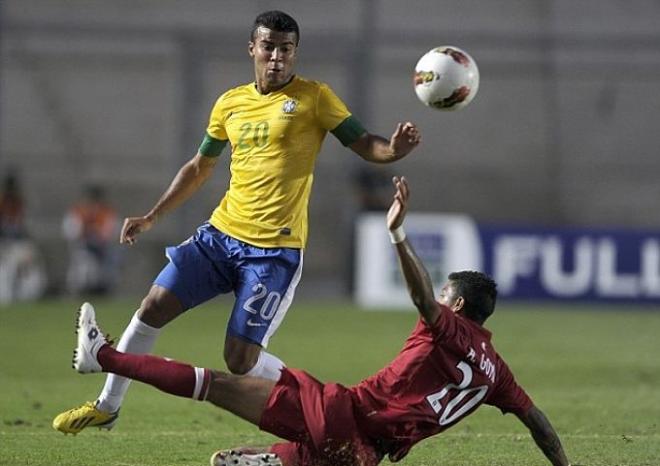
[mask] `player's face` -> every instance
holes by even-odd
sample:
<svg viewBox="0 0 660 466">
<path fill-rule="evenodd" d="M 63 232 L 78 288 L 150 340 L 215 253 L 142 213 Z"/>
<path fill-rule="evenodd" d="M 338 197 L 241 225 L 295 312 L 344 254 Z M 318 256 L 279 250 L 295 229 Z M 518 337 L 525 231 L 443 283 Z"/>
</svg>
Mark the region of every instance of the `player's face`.
<svg viewBox="0 0 660 466">
<path fill-rule="evenodd" d="M 442 304 L 450 308 L 453 312 L 458 312 L 461 308 L 457 306 L 458 300 L 458 296 L 454 285 L 451 281 L 447 281 L 443 286 L 440 291 L 437 301 Z"/>
<path fill-rule="evenodd" d="M 264 27 L 260 27 L 256 30 L 254 40 L 249 43 L 249 54 L 254 60 L 257 89 L 263 94 L 278 90 L 289 82 L 293 75 L 297 49 L 296 43 L 297 39 L 295 32 L 287 32 L 275 31 Z"/>
</svg>

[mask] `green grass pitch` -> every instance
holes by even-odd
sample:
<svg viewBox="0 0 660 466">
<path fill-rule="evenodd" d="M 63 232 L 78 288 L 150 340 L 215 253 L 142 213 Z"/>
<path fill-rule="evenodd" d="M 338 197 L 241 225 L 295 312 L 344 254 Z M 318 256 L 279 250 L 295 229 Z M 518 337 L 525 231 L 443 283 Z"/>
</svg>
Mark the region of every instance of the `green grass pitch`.
<svg viewBox="0 0 660 466">
<path fill-rule="evenodd" d="M 78 375 L 69 367 L 74 343 L 74 317 L 77 304 L 66 300 L 0 308 L 0 465 L 128 466 L 133 465 L 206 465 L 213 450 L 235 446 L 268 444 L 274 438 L 211 405 L 173 397 L 136 382 L 128 393 L 117 427 L 111 432 L 88 430 L 76 436 L 65 436 L 51 429 L 52 416 L 83 401 L 95 399 L 105 375 Z M 613 465 L 660 465 L 660 312 L 613 306 L 602 312 L 580 307 L 564 308 L 503 304 L 487 325 L 494 333 L 494 344 L 512 368 L 519 381 L 553 422 L 574 464 L 586 466 Z M 347 305 L 320 305 L 296 302 L 269 348 L 291 366 L 303 368 L 321 379 L 351 384 L 379 369 L 397 353 L 417 318 L 411 312 L 361 312 Z M 399 464 L 421 466 L 528 466 L 548 464 L 514 416 L 503 416 L 492 407 L 482 407 L 478 412 L 441 435 L 422 442 Z M 222 298 L 186 314 L 166 328 L 157 343 L 154 353 L 209 367 L 222 367 L 221 352 L 230 300 Z M 105 331 L 118 336 L 130 318 L 136 303 L 105 301 L 95 303 L 100 323 Z"/>
</svg>

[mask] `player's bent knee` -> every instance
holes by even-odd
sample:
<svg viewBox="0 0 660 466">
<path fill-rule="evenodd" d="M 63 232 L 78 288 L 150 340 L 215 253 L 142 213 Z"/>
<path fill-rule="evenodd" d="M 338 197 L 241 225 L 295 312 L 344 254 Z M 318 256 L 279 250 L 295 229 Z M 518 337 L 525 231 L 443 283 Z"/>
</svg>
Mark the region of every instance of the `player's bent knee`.
<svg viewBox="0 0 660 466">
<path fill-rule="evenodd" d="M 161 328 L 183 312 L 183 308 L 175 296 L 166 290 L 162 289 L 155 293 L 153 288 L 148 295 L 142 301 L 138 313 L 139 319 L 146 324 L 157 328 Z"/>
<path fill-rule="evenodd" d="M 232 374 L 241 375 L 245 375 L 254 367 L 257 362 L 258 358 L 258 353 L 256 356 L 251 354 L 241 353 L 232 353 L 228 354 L 225 354 L 225 361 L 228 369 Z"/>
<path fill-rule="evenodd" d="M 245 375 L 257 364 L 262 348 L 258 345 L 246 341 L 240 338 L 233 336 L 227 336 L 224 349 L 224 359 L 228 369 L 232 374 L 241 375 Z"/>
</svg>

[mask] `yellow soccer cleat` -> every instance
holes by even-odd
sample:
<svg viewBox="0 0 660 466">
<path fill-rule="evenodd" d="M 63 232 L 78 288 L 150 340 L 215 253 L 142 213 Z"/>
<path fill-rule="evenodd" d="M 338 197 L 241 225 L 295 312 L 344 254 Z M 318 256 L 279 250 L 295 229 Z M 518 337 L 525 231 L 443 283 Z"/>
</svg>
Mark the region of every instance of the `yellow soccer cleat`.
<svg viewBox="0 0 660 466">
<path fill-rule="evenodd" d="M 76 434 L 88 427 L 96 427 L 108 430 L 112 429 L 118 417 L 118 412 L 110 413 L 103 411 L 97 409 L 94 402 L 87 402 L 81 406 L 64 412 L 55 417 L 52 425 L 54 429 L 66 434 Z"/>
</svg>

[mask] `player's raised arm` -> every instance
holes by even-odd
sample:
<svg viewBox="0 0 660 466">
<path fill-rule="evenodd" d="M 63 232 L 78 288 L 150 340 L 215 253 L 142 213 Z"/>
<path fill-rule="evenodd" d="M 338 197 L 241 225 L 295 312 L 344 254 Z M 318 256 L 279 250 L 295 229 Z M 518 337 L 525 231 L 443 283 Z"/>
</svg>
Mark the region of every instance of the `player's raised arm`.
<svg viewBox="0 0 660 466">
<path fill-rule="evenodd" d="M 559 438 L 549 421 L 540 409 L 534 406 L 524 414 L 517 414 L 518 418 L 527 426 L 536 443 L 550 461 L 553 466 L 571 466 L 566 456 Z"/>
<path fill-rule="evenodd" d="M 145 215 L 141 217 L 130 217 L 125 219 L 120 235 L 120 243 L 132 244 L 136 243 L 136 236 L 151 229 L 158 218 L 180 205 L 199 189 L 202 184 L 207 180 L 217 162 L 218 157 L 209 157 L 198 153 L 182 166 L 166 190 L 152 209 Z"/>
<path fill-rule="evenodd" d="M 440 310 L 439 304 L 435 299 L 432 282 L 427 271 L 411 245 L 406 238 L 402 225 L 407 211 L 409 192 L 408 183 L 404 177 L 394 177 L 393 180 L 396 190 L 392 204 L 387 215 L 387 224 L 392 242 L 396 245 L 398 255 L 402 271 L 411 297 L 413 302 L 426 322 L 432 324 L 437 320 Z"/>
<path fill-rule="evenodd" d="M 394 132 L 389 140 L 380 136 L 367 132 L 348 146 L 355 152 L 367 161 L 378 163 L 387 163 L 396 161 L 404 157 L 414 149 L 419 144 L 421 137 L 418 129 L 414 123 L 408 122 L 404 123 L 398 123 Z"/>
</svg>

